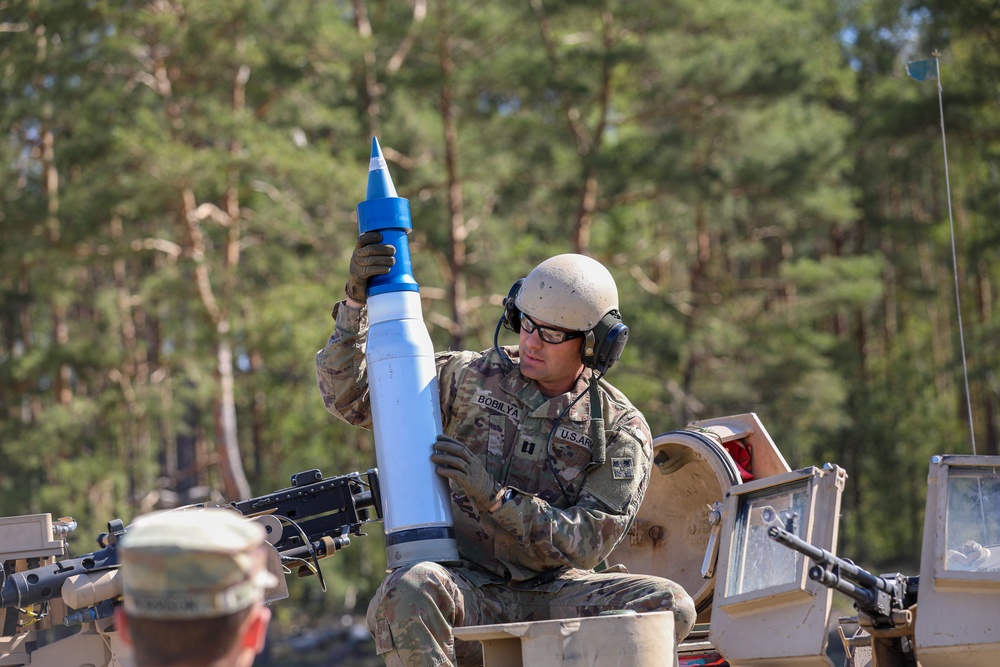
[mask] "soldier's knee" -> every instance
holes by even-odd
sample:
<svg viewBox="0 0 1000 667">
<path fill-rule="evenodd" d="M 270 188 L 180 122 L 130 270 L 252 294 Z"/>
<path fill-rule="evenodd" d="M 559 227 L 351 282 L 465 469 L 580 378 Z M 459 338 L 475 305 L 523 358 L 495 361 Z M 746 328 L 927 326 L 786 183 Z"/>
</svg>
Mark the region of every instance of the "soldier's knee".
<svg viewBox="0 0 1000 667">
<path fill-rule="evenodd" d="M 446 568 L 435 562 L 420 562 L 396 569 L 385 578 L 369 607 L 367 620 L 370 629 L 374 628 L 379 618 L 389 618 L 410 617 L 431 605 L 439 605 L 439 600 L 451 579 Z"/>
<path fill-rule="evenodd" d="M 693 599 L 682 588 L 674 592 L 673 597 L 672 610 L 674 615 L 675 633 L 676 640 L 679 642 L 685 638 L 690 632 L 694 625 L 697 617 L 697 611 Z"/>
<path fill-rule="evenodd" d="M 690 632 L 696 622 L 697 612 L 695 603 L 691 596 L 679 585 L 669 580 L 658 579 L 655 591 L 650 597 L 651 605 L 646 610 L 671 611 L 674 617 L 675 637 L 678 642 L 684 639 Z"/>
<path fill-rule="evenodd" d="M 416 664 L 414 655 L 424 656 L 424 664 L 435 655 L 446 656 L 450 645 L 450 628 L 456 624 L 456 611 L 460 603 L 460 594 L 448 569 L 436 563 L 424 562 L 399 568 L 388 575 L 379 588 L 369 606 L 367 616 L 368 627 L 375 640 L 377 653 L 385 658 L 388 665 Z M 434 664 L 453 664 L 445 661 L 435 659 Z"/>
<path fill-rule="evenodd" d="M 402 567 L 392 572 L 386 579 L 382 586 L 388 591 L 392 591 L 394 597 L 405 599 L 425 598 L 444 586 L 446 581 L 450 581 L 450 576 L 445 568 L 438 563 L 425 561 Z"/>
</svg>

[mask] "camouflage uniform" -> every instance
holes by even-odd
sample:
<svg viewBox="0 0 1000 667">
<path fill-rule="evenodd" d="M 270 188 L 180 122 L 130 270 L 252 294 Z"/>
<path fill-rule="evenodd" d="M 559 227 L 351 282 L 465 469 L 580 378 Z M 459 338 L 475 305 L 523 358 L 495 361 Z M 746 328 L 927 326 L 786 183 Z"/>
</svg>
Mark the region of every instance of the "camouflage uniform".
<svg viewBox="0 0 1000 667">
<path fill-rule="evenodd" d="M 493 352 L 443 352 L 436 355 L 444 433 L 466 443 L 500 484 L 516 490 L 514 497 L 492 513 L 482 512 L 453 484 L 452 493 L 456 536 L 462 567 L 449 567 L 427 562 L 399 568 L 387 577 L 369 608 L 368 624 L 388 665 L 454 665 L 456 655 L 479 648 L 453 639 L 450 627 L 595 615 L 605 610 L 673 610 L 678 637 L 685 637 L 696 617 L 692 598 L 677 584 L 658 577 L 594 571 L 624 536 L 642 501 L 648 483 L 652 448 L 648 424 L 622 393 L 603 380 L 598 384 L 605 422 L 606 445 L 605 464 L 595 464 L 591 437 L 590 370 L 586 370 L 568 393 L 548 400 L 534 381 L 519 373 L 516 348 L 505 348 L 513 364 Z M 317 380 L 328 411 L 349 423 L 372 428 L 364 354 L 368 315 L 339 303 L 333 312 L 337 327 L 327 346 L 317 354 Z M 557 425 L 557 418 L 580 393 L 581 397 Z"/>
</svg>

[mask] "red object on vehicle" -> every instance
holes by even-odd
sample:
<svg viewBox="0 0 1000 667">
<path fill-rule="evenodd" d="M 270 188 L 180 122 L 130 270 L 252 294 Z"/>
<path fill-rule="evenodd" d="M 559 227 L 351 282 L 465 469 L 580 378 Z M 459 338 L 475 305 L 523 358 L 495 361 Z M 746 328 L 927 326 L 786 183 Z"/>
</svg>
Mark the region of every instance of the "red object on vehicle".
<svg viewBox="0 0 1000 667">
<path fill-rule="evenodd" d="M 742 441 L 732 441 L 724 443 L 724 446 L 737 466 L 743 483 L 754 479 L 752 472 L 752 450 L 750 445 Z"/>
</svg>

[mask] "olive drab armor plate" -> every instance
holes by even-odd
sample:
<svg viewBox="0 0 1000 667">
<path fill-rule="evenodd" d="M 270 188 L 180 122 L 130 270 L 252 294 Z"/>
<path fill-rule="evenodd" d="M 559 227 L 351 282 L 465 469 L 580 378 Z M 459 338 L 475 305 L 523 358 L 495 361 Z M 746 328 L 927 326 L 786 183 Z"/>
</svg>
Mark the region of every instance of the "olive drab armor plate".
<svg viewBox="0 0 1000 667">
<path fill-rule="evenodd" d="M 807 468 L 733 486 L 727 492 L 723 507 L 710 640 L 731 666 L 833 667 L 826 654 L 827 630 L 832 604 L 832 590 L 809 578 L 810 561 L 768 537 L 768 528 L 777 526 L 822 549 L 835 553 L 841 497 L 847 474 L 838 466 L 827 464 L 823 469 Z"/>
<path fill-rule="evenodd" d="M 921 561 L 919 599 L 915 628 L 916 657 L 922 667 L 994 667 L 1000 663 L 1000 456 L 934 456 L 930 463 Z"/>
<path fill-rule="evenodd" d="M 755 414 L 748 413 L 689 423 L 685 429 L 661 434 L 653 439 L 653 467 L 646 495 L 628 535 L 608 558 L 608 564 L 622 564 L 631 572 L 665 577 L 679 583 L 692 597 L 699 612 L 698 623 L 705 623 L 710 619 L 714 584 L 714 558 L 719 536 L 719 525 L 709 522 L 713 504 L 722 502 L 727 489 L 742 482 L 739 467 L 727 450 L 727 446 L 740 448 L 750 454 L 749 468 L 756 479 L 789 471 L 789 467 Z M 703 577 L 703 568 L 709 576 Z"/>
</svg>

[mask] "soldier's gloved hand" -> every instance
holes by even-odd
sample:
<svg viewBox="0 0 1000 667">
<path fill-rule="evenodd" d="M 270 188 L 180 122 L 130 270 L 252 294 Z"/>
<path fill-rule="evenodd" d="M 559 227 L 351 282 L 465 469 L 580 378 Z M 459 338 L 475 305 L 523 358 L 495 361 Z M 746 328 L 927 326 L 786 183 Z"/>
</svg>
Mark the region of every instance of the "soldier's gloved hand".
<svg viewBox="0 0 1000 667">
<path fill-rule="evenodd" d="M 388 273 L 395 262 L 394 255 L 395 247 L 389 244 L 382 244 L 382 234 L 377 231 L 369 231 L 359 235 L 350 263 L 350 276 L 344 290 L 348 298 L 362 304 L 366 302 L 366 288 L 370 278 Z"/>
<path fill-rule="evenodd" d="M 485 468 L 480 461 L 464 443 L 445 435 L 439 435 L 434 445 L 434 451 L 430 460 L 437 465 L 436 473 L 455 482 L 476 505 L 482 511 L 488 511 L 498 496 L 501 490 L 499 485 Z"/>
</svg>

